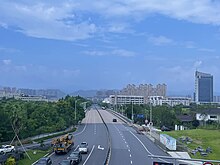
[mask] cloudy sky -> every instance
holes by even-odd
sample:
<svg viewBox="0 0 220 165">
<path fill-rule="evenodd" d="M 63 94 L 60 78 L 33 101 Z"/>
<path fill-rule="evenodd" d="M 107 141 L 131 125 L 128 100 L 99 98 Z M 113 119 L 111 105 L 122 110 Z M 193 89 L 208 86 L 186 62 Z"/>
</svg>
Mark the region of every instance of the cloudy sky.
<svg viewBox="0 0 220 165">
<path fill-rule="evenodd" d="M 129 83 L 139 84 L 144 83 L 152 83 L 150 84 L 165 83 L 168 85 L 168 91 L 185 92 L 192 93 L 194 88 L 194 73 L 197 68 L 200 71 L 210 73 L 214 75 L 214 82 L 215 92 L 219 92 L 220 82 L 220 2 L 213 0 L 128 0 L 42 0 L 35 1 L 25 0 L 15 1 L 11 0 L 0 0 L 0 86 L 12 86 L 30 88 L 58 88 L 67 91 L 72 91 L 80 89 L 121 89 Z"/>
</svg>

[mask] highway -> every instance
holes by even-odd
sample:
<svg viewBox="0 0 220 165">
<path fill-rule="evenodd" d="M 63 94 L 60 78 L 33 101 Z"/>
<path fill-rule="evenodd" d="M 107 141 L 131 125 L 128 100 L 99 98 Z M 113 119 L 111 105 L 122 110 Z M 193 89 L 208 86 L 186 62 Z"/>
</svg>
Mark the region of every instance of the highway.
<svg viewBox="0 0 220 165">
<path fill-rule="evenodd" d="M 100 111 L 109 129 L 111 138 L 111 144 L 112 152 L 110 160 L 110 165 L 122 165 L 120 164 L 127 165 L 131 164 L 138 165 L 147 165 L 145 164 L 151 165 L 152 163 L 152 159 L 147 156 L 149 155 L 158 155 L 169 156 L 165 153 L 159 148 L 150 140 L 144 135 L 137 134 L 136 130 L 126 124 L 119 119 L 117 123 L 112 122 L 112 118 L 116 118 L 116 117 L 107 111 Z"/>
<path fill-rule="evenodd" d="M 57 155 L 53 153 L 50 157 L 55 165 L 68 157 L 72 151 L 77 150 L 79 144 L 84 141 L 88 142 L 89 146 L 89 154 L 83 154 L 83 161 L 79 164 L 86 165 L 103 165 L 107 155 L 108 147 L 108 135 L 107 130 L 99 114 L 100 113 L 107 126 L 109 130 L 109 134 L 111 141 L 111 153 L 109 161 L 109 165 L 128 165 L 132 164 L 137 165 L 151 165 L 153 160 L 147 156 L 150 155 L 154 155 L 169 156 L 158 147 L 150 140 L 146 136 L 141 134 L 137 134 L 136 130 L 128 125 L 112 114 L 109 111 L 98 109 L 98 112 L 94 106 L 90 111 L 87 111 L 86 116 L 82 123 L 74 134 L 74 138 L 75 144 L 71 151 L 67 154 L 63 155 Z M 117 119 L 117 123 L 112 121 L 113 117 Z"/>
</svg>

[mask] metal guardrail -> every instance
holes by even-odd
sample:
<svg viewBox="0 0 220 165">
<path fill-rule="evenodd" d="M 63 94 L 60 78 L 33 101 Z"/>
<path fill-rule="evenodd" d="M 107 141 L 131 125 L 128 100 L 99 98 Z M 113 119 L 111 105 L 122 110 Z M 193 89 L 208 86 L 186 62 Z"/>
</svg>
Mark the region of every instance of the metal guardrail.
<svg viewBox="0 0 220 165">
<path fill-rule="evenodd" d="M 212 160 L 198 159 L 194 159 L 178 158 L 170 157 L 166 156 L 152 155 L 148 155 L 148 157 L 161 159 L 172 160 L 174 161 L 174 165 L 184 164 L 185 165 L 201 165 L 206 162 L 216 163 L 220 163 L 220 160 Z"/>
<path fill-rule="evenodd" d="M 97 108 L 98 107 L 95 107 L 101 118 L 101 119 L 103 122 L 107 130 L 108 138 L 108 150 L 104 164 L 104 165 L 108 165 L 110 160 L 111 154 L 111 142 L 110 133 L 108 127 L 103 118 L 101 114 Z"/>
</svg>

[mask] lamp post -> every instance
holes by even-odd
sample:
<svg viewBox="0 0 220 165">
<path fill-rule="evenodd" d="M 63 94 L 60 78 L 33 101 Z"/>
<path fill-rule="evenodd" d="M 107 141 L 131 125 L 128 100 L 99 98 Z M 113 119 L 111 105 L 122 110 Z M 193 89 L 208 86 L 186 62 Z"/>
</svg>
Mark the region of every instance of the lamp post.
<svg viewBox="0 0 220 165">
<path fill-rule="evenodd" d="M 133 108 L 133 102 L 131 102 L 132 104 L 132 123 L 134 123 L 134 119 Z"/>
<path fill-rule="evenodd" d="M 76 108 L 76 104 L 78 100 L 75 100 L 75 122 L 76 120 L 76 113 L 77 109 Z"/>
</svg>

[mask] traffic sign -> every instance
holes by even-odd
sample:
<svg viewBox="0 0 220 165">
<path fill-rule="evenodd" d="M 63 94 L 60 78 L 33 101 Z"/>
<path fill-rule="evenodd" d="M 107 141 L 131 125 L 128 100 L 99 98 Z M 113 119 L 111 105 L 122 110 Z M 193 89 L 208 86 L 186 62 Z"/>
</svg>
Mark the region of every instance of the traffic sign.
<svg viewBox="0 0 220 165">
<path fill-rule="evenodd" d="M 137 114 L 137 118 L 144 118 L 144 114 Z"/>
</svg>

